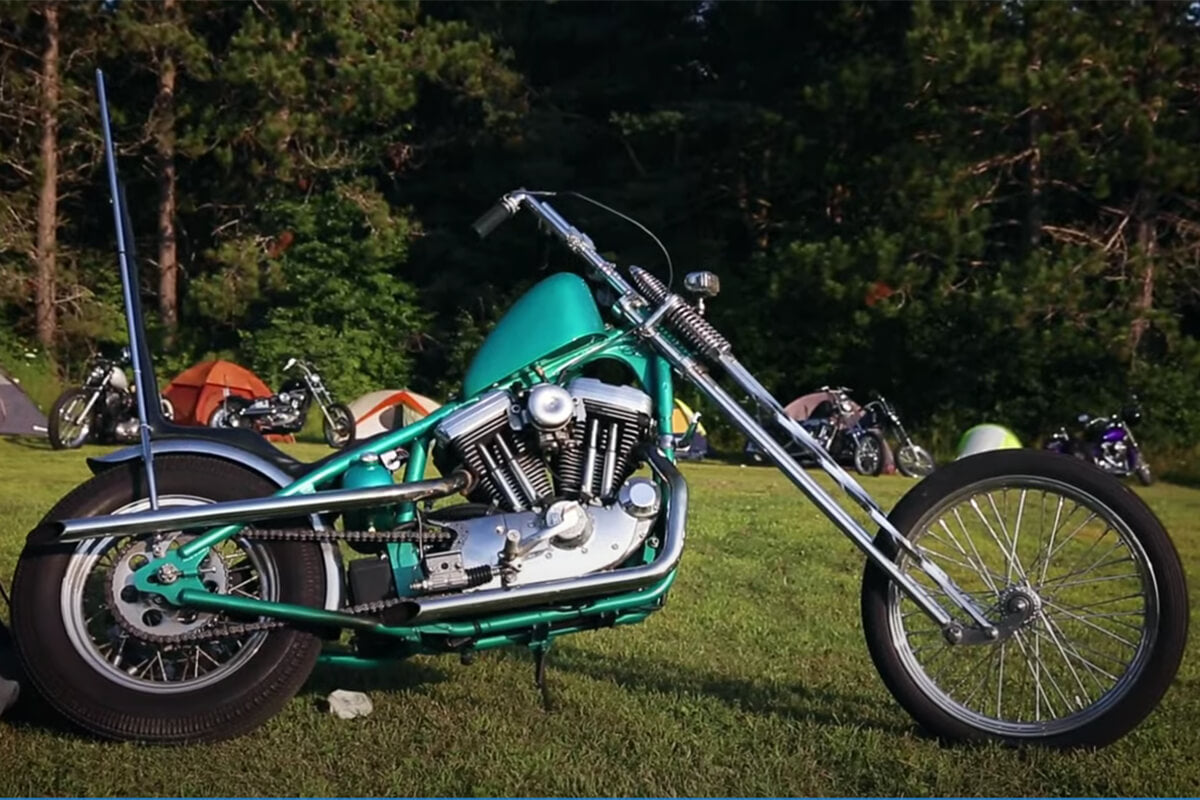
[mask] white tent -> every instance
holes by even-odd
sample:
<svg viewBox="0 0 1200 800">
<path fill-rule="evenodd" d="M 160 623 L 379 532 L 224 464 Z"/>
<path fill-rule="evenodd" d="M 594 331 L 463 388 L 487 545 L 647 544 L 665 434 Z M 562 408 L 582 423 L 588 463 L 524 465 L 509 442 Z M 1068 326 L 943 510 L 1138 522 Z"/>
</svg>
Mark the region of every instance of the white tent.
<svg viewBox="0 0 1200 800">
<path fill-rule="evenodd" d="M 355 437 L 361 440 L 380 433 L 397 429 L 423 418 L 438 408 L 441 404 L 417 393 L 402 389 L 386 389 L 366 393 L 348 405 L 356 421 Z"/>
</svg>

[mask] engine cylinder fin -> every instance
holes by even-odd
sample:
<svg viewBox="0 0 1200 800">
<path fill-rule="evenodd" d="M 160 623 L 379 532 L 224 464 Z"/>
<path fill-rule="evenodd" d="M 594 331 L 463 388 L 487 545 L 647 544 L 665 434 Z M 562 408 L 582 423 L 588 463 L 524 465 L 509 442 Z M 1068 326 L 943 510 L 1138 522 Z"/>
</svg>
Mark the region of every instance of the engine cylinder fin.
<svg viewBox="0 0 1200 800">
<path fill-rule="evenodd" d="M 489 451 L 487 444 L 481 443 L 477 448 L 487 468 L 483 481 L 496 487 L 514 510 L 524 510 L 525 506 L 514 487 L 510 483 L 508 477 L 501 469 L 495 458 Z"/>
</svg>

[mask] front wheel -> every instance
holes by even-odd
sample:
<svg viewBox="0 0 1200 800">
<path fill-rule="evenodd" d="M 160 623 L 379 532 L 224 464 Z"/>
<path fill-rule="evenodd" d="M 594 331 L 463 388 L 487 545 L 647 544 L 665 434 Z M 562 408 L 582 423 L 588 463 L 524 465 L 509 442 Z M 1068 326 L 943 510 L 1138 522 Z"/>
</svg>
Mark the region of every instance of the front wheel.
<svg viewBox="0 0 1200 800">
<path fill-rule="evenodd" d="M 1000 631 L 998 640 L 979 644 L 949 644 L 938 627 L 874 564 L 867 565 L 862 590 L 863 626 L 871 656 L 889 690 L 918 723 L 935 735 L 949 740 L 984 740 L 1065 747 L 1106 745 L 1133 729 L 1158 703 L 1178 669 L 1186 640 L 1188 608 L 1185 578 L 1174 547 L 1158 519 L 1141 500 L 1118 481 L 1078 461 L 1035 450 L 992 451 L 954 462 L 915 486 L 894 509 L 889 519 L 925 559 L 943 569 Z M 905 552 L 898 557 L 889 537 L 881 532 L 875 543 L 966 628 L 971 624 Z"/>
<path fill-rule="evenodd" d="M 1144 486 L 1150 486 L 1154 481 L 1154 477 L 1148 464 L 1144 461 L 1140 461 L 1135 470 L 1135 474 L 1140 483 Z"/>
<path fill-rule="evenodd" d="M 314 666 L 321 645 L 314 634 L 294 628 L 220 633 L 229 621 L 224 615 L 158 604 L 132 587 L 132 573 L 153 554 L 150 537 L 113 536 L 52 548 L 28 547 L 19 559 L 12 590 L 12 632 L 26 676 L 48 703 L 76 725 L 103 737 L 163 743 L 211 741 L 242 734 L 274 715 L 297 692 Z M 213 548 L 201 566 L 211 592 L 321 608 L 326 592 L 320 547 L 314 542 L 264 542 L 236 537 Z M 155 460 L 160 505 L 168 508 L 267 496 L 277 488 L 257 474 L 215 459 L 168 454 Z M 124 465 L 101 473 L 66 496 L 47 515 L 47 520 L 140 512 L 149 509 L 140 469 Z M 188 534 L 169 534 L 161 544 L 171 548 L 187 540 Z"/>
<path fill-rule="evenodd" d="M 883 464 L 883 440 L 879 435 L 870 431 L 860 434 L 854 446 L 853 464 L 856 470 L 861 474 L 869 476 L 878 476 L 882 470 Z"/>
<path fill-rule="evenodd" d="M 902 474 L 909 477 L 922 478 L 932 473 L 936 467 L 932 455 L 922 447 L 915 444 L 906 444 L 899 449 L 896 455 L 896 466 Z"/>
<path fill-rule="evenodd" d="M 92 429 L 95 415 L 94 408 L 87 409 L 94 392 L 82 389 L 69 389 L 61 394 L 52 406 L 47 425 L 48 437 L 53 449 L 71 449 L 78 448 L 87 441 Z"/>
<path fill-rule="evenodd" d="M 323 429 L 324 437 L 329 446 L 335 449 L 343 448 L 355 439 L 355 421 L 352 413 L 348 407 L 339 403 L 328 406 L 325 410 L 325 418 L 323 422 Z"/>
</svg>

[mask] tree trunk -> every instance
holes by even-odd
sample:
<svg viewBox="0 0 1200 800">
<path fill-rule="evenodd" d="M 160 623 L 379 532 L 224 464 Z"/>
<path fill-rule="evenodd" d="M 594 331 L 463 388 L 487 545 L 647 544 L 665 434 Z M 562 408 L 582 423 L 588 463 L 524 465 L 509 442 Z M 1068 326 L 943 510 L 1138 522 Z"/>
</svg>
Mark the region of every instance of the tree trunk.
<svg viewBox="0 0 1200 800">
<path fill-rule="evenodd" d="M 1155 213 L 1156 209 L 1152 200 L 1143 193 L 1136 200 L 1137 218 L 1136 239 L 1137 261 L 1141 266 L 1138 293 L 1133 303 L 1136 315 L 1131 327 L 1130 336 L 1130 353 L 1133 360 L 1137 359 L 1138 348 L 1142 338 L 1150 323 L 1149 317 L 1153 308 L 1155 281 L 1155 265 L 1157 237 Z"/>
<path fill-rule="evenodd" d="M 41 89 L 41 184 L 39 192 L 36 241 L 36 308 L 35 312 L 37 337 L 47 351 L 52 351 L 56 333 L 56 236 L 58 163 L 57 158 L 57 117 L 60 87 L 58 74 L 59 44 L 58 6 L 53 2 L 48 2 L 43 9 L 45 24 L 45 47 L 42 60 Z"/>
<path fill-rule="evenodd" d="M 173 348 L 178 327 L 178 264 L 175 223 L 176 203 L 175 132 L 174 94 L 176 79 L 176 66 L 172 54 L 167 51 L 162 59 L 156 105 L 158 112 L 158 124 L 156 134 L 156 153 L 158 161 L 160 191 L 158 221 L 159 247 L 158 254 L 159 272 L 159 308 L 166 336 L 165 344 L 169 348 Z M 165 0 L 163 10 L 169 16 L 175 8 L 176 0 Z"/>
</svg>

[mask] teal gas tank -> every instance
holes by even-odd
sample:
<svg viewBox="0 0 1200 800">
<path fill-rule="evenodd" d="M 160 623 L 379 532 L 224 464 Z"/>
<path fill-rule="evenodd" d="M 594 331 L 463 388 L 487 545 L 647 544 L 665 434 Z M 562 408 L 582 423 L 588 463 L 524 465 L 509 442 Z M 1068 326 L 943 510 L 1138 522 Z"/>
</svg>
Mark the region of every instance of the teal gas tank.
<svg viewBox="0 0 1200 800">
<path fill-rule="evenodd" d="M 604 333 L 604 325 L 590 290 L 582 278 L 570 273 L 558 273 L 539 282 L 520 298 L 500 320 L 479 349 L 465 375 L 463 383 L 463 397 L 470 397 L 537 360 Z"/>
</svg>

